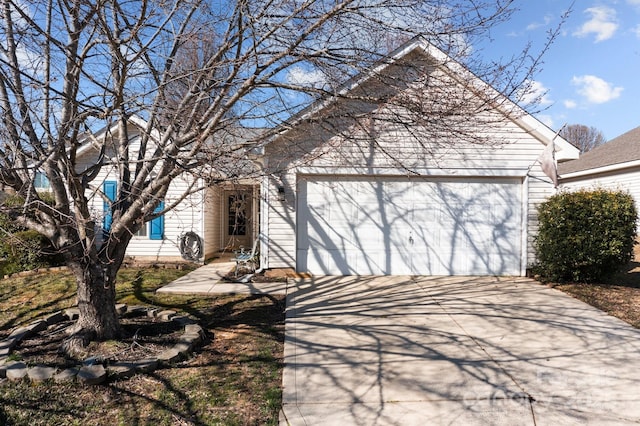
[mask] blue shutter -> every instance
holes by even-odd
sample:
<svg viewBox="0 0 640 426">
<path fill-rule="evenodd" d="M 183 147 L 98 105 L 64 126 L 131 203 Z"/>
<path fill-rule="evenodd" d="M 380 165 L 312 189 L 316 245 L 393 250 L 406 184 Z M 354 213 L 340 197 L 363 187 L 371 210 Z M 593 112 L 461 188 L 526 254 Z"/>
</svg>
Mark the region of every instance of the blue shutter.
<svg viewBox="0 0 640 426">
<path fill-rule="evenodd" d="M 162 240 L 164 237 L 164 214 L 150 221 L 149 229 L 150 229 L 149 239 L 154 240 Z M 164 209 L 164 202 L 160 202 L 154 211 L 154 213 L 158 213 Z"/>
<path fill-rule="evenodd" d="M 103 191 L 106 197 L 112 202 L 116 200 L 117 182 L 115 181 L 105 181 L 103 184 Z M 111 227 L 112 221 L 112 214 L 110 202 L 104 201 L 103 206 L 104 215 L 103 228 L 105 231 L 109 231 Z"/>
</svg>

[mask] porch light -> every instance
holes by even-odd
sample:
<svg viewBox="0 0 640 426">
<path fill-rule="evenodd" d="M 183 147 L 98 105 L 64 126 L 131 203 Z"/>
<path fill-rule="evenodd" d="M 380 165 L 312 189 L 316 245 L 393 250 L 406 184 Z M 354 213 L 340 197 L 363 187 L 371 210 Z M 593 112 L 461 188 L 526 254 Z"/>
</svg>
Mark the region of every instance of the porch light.
<svg viewBox="0 0 640 426">
<path fill-rule="evenodd" d="M 285 190 L 284 186 L 281 185 L 277 187 L 278 192 L 278 201 L 285 201 Z"/>
</svg>

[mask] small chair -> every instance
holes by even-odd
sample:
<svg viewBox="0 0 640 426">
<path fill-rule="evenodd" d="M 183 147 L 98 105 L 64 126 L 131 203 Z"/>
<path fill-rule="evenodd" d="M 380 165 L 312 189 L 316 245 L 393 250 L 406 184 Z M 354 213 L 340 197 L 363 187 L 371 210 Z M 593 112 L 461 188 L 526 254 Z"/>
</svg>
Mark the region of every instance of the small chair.
<svg viewBox="0 0 640 426">
<path fill-rule="evenodd" d="M 251 273 L 255 272 L 257 263 L 258 245 L 259 241 L 260 240 L 256 239 L 250 252 L 241 247 L 240 250 L 235 252 L 235 258 L 231 259 L 236 262 L 235 273 L 236 278 L 241 267 L 248 269 Z"/>
</svg>

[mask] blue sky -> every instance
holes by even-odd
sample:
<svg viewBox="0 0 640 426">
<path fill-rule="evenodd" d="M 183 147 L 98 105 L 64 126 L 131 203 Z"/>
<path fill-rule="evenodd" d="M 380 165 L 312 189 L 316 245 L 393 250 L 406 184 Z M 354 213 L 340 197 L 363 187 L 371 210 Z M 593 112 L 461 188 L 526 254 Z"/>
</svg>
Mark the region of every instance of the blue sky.
<svg viewBox="0 0 640 426">
<path fill-rule="evenodd" d="M 602 131 L 607 141 L 640 125 L 640 0 L 576 0 L 572 12 L 562 27 L 560 35 L 545 56 L 541 72 L 535 76 L 534 87 L 546 92 L 541 107 L 546 109 L 535 115 L 556 131 L 565 123 L 592 126 Z M 557 27 L 561 16 L 573 3 L 569 0 L 521 0 L 519 4 L 520 9 L 509 22 L 492 31 L 494 41 L 491 48 L 506 55 L 515 51 L 530 41 L 539 47 L 545 39 L 548 30 Z"/>
</svg>

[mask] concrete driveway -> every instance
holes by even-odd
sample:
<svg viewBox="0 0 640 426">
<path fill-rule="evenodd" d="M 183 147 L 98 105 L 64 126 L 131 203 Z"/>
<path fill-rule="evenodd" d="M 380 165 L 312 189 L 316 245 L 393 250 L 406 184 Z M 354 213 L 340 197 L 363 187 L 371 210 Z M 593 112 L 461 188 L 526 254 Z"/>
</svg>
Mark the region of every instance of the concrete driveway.
<svg viewBox="0 0 640 426">
<path fill-rule="evenodd" d="M 289 290 L 287 305 L 282 425 L 511 425 L 640 424 L 640 331 L 562 293 L 525 278 L 449 277 L 319 277 L 302 281 Z"/>
</svg>

